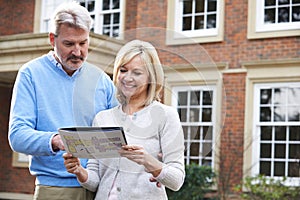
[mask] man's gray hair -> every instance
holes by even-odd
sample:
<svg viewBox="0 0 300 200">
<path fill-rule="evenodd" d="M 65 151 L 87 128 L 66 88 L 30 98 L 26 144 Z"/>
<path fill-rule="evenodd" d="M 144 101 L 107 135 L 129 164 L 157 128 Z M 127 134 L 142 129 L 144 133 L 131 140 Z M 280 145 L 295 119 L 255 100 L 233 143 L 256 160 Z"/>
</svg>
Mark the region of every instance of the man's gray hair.
<svg viewBox="0 0 300 200">
<path fill-rule="evenodd" d="M 66 24 L 70 26 L 71 27 L 83 29 L 89 32 L 92 27 L 93 21 L 93 20 L 90 16 L 90 15 L 86 8 L 82 6 L 75 2 L 70 2 L 68 3 L 64 3 L 57 7 L 50 22 L 50 32 L 54 33 L 56 35 L 60 34 L 59 33 L 59 29 L 61 24 Z"/>
</svg>

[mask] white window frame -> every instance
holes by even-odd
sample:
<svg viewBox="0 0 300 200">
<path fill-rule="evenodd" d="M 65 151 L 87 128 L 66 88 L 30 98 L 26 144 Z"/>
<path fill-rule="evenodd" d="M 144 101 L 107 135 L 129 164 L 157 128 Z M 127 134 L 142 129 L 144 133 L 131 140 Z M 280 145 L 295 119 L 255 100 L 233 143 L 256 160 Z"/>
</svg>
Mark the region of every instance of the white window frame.
<svg viewBox="0 0 300 200">
<path fill-rule="evenodd" d="M 182 126 L 211 126 L 212 128 L 212 139 L 210 140 L 203 139 L 202 140 L 201 135 L 199 140 L 193 140 L 192 138 L 185 138 L 185 144 L 189 145 L 191 142 L 195 142 L 199 143 L 199 156 L 189 156 L 189 154 L 190 150 L 188 146 L 187 150 L 186 148 L 187 154 L 185 157 L 185 161 L 187 165 L 190 164 L 190 160 L 198 160 L 200 164 L 202 162 L 200 161 L 206 157 L 206 155 L 201 155 L 201 151 L 204 144 L 208 142 L 211 143 L 212 147 L 211 157 L 207 157 L 207 160 L 211 160 L 211 165 L 210 167 L 214 168 L 215 164 L 215 160 L 214 157 L 215 153 L 216 135 L 216 100 L 217 96 L 216 91 L 216 86 L 214 85 L 205 85 L 201 86 L 176 86 L 172 88 L 172 106 L 177 109 L 179 108 L 178 105 L 178 92 L 182 91 L 186 92 L 191 91 L 211 91 L 213 92 L 212 101 L 212 106 L 210 106 L 212 109 L 212 121 L 210 122 L 182 122 Z M 186 108 L 190 108 L 188 104 Z M 202 105 L 200 105 L 200 107 L 205 107 Z M 201 114 L 200 112 L 199 117 L 200 119 Z M 188 136 L 189 137 L 190 133 Z"/>
<path fill-rule="evenodd" d="M 71 2 L 71 0 L 42 0 L 41 3 L 41 11 L 40 28 L 40 32 L 48 32 L 50 29 L 50 21 L 51 15 L 54 11 L 56 7 L 63 3 L 67 2 Z"/>
<path fill-rule="evenodd" d="M 254 96 L 253 117 L 252 148 L 252 161 L 251 176 L 255 176 L 259 174 L 260 150 L 260 143 L 261 145 L 260 136 L 260 128 L 262 125 L 277 126 L 299 126 L 300 122 L 260 122 L 259 119 L 259 113 L 260 115 L 259 109 L 260 93 L 260 89 L 264 88 L 291 87 L 298 87 L 300 86 L 300 82 L 292 83 L 294 82 L 283 82 L 281 83 L 260 83 L 254 84 Z M 285 183 L 286 185 L 291 186 L 299 186 L 300 180 L 300 178 L 294 177 L 288 177 Z M 283 178 L 281 177 L 277 177 L 271 176 L 273 178 L 278 180 Z M 289 160 L 284 158 L 284 162 L 288 162 Z M 271 162 L 274 162 L 274 159 L 271 158 Z M 285 174 L 287 174 L 287 169 L 285 169 Z M 274 169 L 271 169 L 271 175 L 273 170 Z M 274 141 L 273 140 L 272 145 L 274 145 Z M 294 142 L 289 142 L 292 143 Z"/>
<path fill-rule="evenodd" d="M 281 37 L 292 36 L 299 36 L 300 34 L 300 22 L 279 23 L 275 24 L 265 24 L 264 21 L 264 0 L 250 0 L 252 1 L 248 1 L 248 39 L 265 38 Z"/>
<path fill-rule="evenodd" d="M 119 9 L 104 11 L 101 10 L 102 6 L 102 0 L 95 0 L 95 9 L 91 14 L 95 15 L 94 23 L 93 26 L 94 30 L 93 32 L 98 34 L 102 34 L 103 28 L 103 14 L 120 12 L 119 36 L 116 38 L 121 38 L 122 33 L 124 28 L 124 20 L 125 0 L 120 0 L 120 9 Z M 42 0 L 42 1 L 40 5 L 41 14 L 37 13 L 37 16 L 40 16 L 40 26 L 39 24 L 40 29 L 39 32 L 48 32 L 49 30 L 49 25 L 48 23 L 48 27 L 44 22 L 48 20 L 49 22 L 51 15 L 44 15 L 47 13 L 53 13 L 53 12 L 57 6 L 63 3 L 74 1 L 72 0 Z M 52 6 L 49 7 L 49 5 L 45 6 L 46 1 L 50 2 Z M 46 9 L 47 7 L 47 11 L 46 13 Z M 35 26 L 35 30 L 37 29 Z M 111 34 L 110 37 L 112 37 Z"/>
<path fill-rule="evenodd" d="M 291 22 L 283 23 L 265 24 L 264 21 L 264 4 L 265 0 L 256 0 L 257 4 L 256 5 L 257 14 L 256 21 L 256 31 L 258 32 L 277 31 L 287 30 L 300 29 L 300 22 Z"/>
<path fill-rule="evenodd" d="M 167 27 L 167 32 L 166 43 L 169 45 L 183 44 L 198 43 L 215 42 L 223 40 L 224 22 L 224 0 L 217 0 L 216 21 L 216 27 L 217 28 L 186 31 L 182 31 L 182 21 L 183 17 L 182 14 L 183 4 L 183 0 L 168 0 L 168 4 Z"/>
</svg>

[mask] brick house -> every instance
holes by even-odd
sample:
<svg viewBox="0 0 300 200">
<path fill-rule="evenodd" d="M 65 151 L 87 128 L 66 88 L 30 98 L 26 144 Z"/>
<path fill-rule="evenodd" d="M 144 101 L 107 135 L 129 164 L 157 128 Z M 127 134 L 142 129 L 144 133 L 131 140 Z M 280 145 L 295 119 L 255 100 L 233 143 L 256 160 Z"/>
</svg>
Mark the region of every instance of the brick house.
<svg viewBox="0 0 300 200">
<path fill-rule="evenodd" d="M 165 72 L 165 87 L 163 97 L 163 102 L 178 109 L 185 134 L 186 151 L 185 156 L 186 164 L 195 163 L 212 166 L 219 176 L 218 193 L 234 194 L 232 187 L 238 184 L 246 177 L 261 174 L 276 178 L 288 176 L 287 185 L 300 186 L 299 164 L 300 156 L 300 0 L 275 0 L 271 1 L 251 0 L 117 0 L 79 0 L 83 6 L 87 7 L 95 21 L 91 38 L 89 61 L 95 64 L 110 74 L 112 73 L 112 64 L 115 54 L 125 41 L 137 38 L 151 42 L 158 50 Z M 0 199 L 30 199 L 34 189 L 34 178 L 28 172 L 26 156 L 12 152 L 8 144 L 7 131 L 11 93 L 16 74 L 20 66 L 31 59 L 48 52 L 51 48 L 48 41 L 47 34 L 49 17 L 54 8 L 63 1 L 49 0 L 0 0 L 0 10 L 2 15 L 0 26 L 0 109 L 1 164 L 0 183 Z"/>
</svg>

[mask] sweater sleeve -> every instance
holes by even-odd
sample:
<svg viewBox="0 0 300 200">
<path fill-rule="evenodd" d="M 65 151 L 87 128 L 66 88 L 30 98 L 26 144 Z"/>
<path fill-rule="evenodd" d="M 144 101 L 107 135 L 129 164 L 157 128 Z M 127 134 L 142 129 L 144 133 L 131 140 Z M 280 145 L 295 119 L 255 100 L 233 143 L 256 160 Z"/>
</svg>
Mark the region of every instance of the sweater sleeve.
<svg viewBox="0 0 300 200">
<path fill-rule="evenodd" d="M 91 191 L 94 192 L 97 190 L 100 180 L 99 174 L 98 173 L 99 165 L 99 161 L 95 159 L 89 159 L 87 165 L 88 178 L 86 182 L 81 182 L 78 180 L 82 186 Z"/>
<path fill-rule="evenodd" d="M 161 148 L 163 156 L 163 168 L 160 176 L 156 177 L 157 181 L 158 181 L 170 189 L 176 191 L 180 189 L 184 181 L 185 176 L 184 161 L 184 139 L 183 132 L 179 118 L 178 113 L 171 107 L 167 107 L 165 111 L 166 113 L 165 119 L 165 123 L 161 132 L 160 136 L 161 144 Z"/>
<path fill-rule="evenodd" d="M 11 105 L 9 127 L 9 138 L 8 136 L 10 147 L 15 151 L 31 155 L 54 155 L 52 148 L 50 140 L 56 132 L 47 132 L 35 130 L 37 118 L 36 98 L 35 93 L 35 88 L 29 73 L 24 71 L 21 69 L 18 74 L 15 83 L 12 96 Z"/>
</svg>

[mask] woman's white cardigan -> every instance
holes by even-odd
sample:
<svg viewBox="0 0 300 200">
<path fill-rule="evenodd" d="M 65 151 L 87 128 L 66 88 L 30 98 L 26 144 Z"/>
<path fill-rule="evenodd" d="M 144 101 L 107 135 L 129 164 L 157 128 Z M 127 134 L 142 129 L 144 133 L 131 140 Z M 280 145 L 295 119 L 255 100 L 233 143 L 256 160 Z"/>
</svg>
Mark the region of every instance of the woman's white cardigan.
<svg viewBox="0 0 300 200">
<path fill-rule="evenodd" d="M 96 115 L 93 126 L 103 126 L 107 127 L 120 126 L 124 128 L 125 134 L 128 144 L 142 145 L 146 151 L 153 156 L 158 158 L 158 153 L 162 153 L 163 168 L 160 174 L 156 179 L 164 186 L 160 188 L 155 183 L 148 181 L 152 175 L 145 171 L 144 167 L 126 158 L 112 158 L 96 160 L 90 159 L 87 166 L 88 174 L 88 179 L 85 183 L 81 183 L 82 186 L 92 191 L 96 191 L 96 199 L 103 200 L 107 199 L 114 183 L 117 190 L 118 199 L 124 200 L 143 199 L 155 200 L 162 199 L 167 199 L 165 188 L 166 187 L 176 191 L 180 189 L 184 181 L 185 176 L 184 161 L 184 138 L 181 125 L 177 111 L 173 108 L 155 101 L 153 103 L 131 116 L 126 115 L 122 110 L 121 105 L 109 110 L 102 111 Z"/>
</svg>

